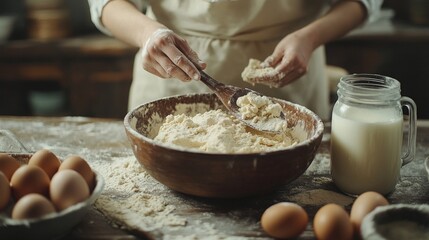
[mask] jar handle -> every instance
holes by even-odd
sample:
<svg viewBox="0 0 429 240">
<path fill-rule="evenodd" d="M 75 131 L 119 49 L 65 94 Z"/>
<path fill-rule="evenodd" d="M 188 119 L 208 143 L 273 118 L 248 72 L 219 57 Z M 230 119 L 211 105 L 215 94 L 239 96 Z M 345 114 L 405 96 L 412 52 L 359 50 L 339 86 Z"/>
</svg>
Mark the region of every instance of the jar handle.
<svg viewBox="0 0 429 240">
<path fill-rule="evenodd" d="M 408 129 L 407 150 L 402 157 L 402 166 L 406 165 L 414 159 L 416 150 L 416 143 L 417 123 L 416 125 L 417 117 L 417 108 L 415 103 L 411 98 L 405 97 L 401 97 L 400 101 L 402 106 L 407 108 L 409 114 Z"/>
</svg>

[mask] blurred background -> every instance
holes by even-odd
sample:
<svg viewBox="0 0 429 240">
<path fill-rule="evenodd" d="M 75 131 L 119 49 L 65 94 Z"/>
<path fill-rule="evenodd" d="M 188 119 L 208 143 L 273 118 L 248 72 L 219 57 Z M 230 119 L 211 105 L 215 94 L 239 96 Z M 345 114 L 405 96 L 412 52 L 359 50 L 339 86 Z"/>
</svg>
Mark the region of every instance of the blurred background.
<svg viewBox="0 0 429 240">
<path fill-rule="evenodd" d="M 132 78 L 133 59 L 137 49 L 100 33 L 91 22 L 87 0 L 0 0 L 0 115 L 31 116 L 84 116 L 122 119 L 127 112 L 128 92 Z M 402 85 L 402 95 L 413 98 L 417 105 L 419 119 L 429 119 L 429 96 L 428 92 L 429 60 L 429 0 L 384 0 L 382 15 L 375 23 L 361 27 L 345 37 L 329 44 L 326 47 L 331 83 L 332 103 L 336 100 L 336 84 L 342 73 L 377 73 L 396 78 Z"/>
</svg>

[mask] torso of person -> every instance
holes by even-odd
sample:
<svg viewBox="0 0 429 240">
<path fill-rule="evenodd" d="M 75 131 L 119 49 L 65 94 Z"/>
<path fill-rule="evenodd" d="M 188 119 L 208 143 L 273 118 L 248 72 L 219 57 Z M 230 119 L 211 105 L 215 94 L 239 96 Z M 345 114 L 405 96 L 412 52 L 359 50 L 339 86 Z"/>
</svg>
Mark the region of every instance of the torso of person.
<svg viewBox="0 0 429 240">
<path fill-rule="evenodd" d="M 288 34 L 310 23 L 323 14 L 329 7 L 329 1 L 293 0 L 225 0 L 221 1 L 205 0 L 150 0 L 146 14 L 150 17 L 155 19 L 186 39 L 190 45 L 207 64 L 206 72 L 219 81 L 231 85 L 250 88 L 269 96 L 284 99 L 305 106 L 316 113 L 323 119 L 329 119 L 329 89 L 325 70 L 326 64 L 323 46 L 316 49 L 309 62 L 307 73 L 298 80 L 282 88 L 273 88 L 263 85 L 251 85 L 242 80 L 241 73 L 251 58 L 263 60 L 271 54 L 280 40 Z M 176 79 L 162 79 L 147 72 L 142 68 L 141 52 L 136 55 L 134 70 L 134 77 L 130 92 L 129 108 L 131 109 L 141 104 L 164 97 L 181 94 L 199 93 L 211 91 L 197 79 L 186 83 Z"/>
</svg>

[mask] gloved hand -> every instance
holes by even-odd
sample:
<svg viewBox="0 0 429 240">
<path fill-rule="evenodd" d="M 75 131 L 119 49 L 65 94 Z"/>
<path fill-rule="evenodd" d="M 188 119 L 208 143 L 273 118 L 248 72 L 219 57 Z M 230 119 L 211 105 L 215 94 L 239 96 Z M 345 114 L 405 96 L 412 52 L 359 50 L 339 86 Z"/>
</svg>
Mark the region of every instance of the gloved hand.
<svg viewBox="0 0 429 240">
<path fill-rule="evenodd" d="M 200 60 L 196 52 L 191 49 L 186 40 L 176 34 L 172 30 L 165 28 L 157 28 L 147 40 L 142 50 L 143 67 L 146 71 L 163 78 L 176 78 L 183 81 L 189 81 L 193 79 L 200 79 L 200 75 L 196 65 L 201 69 L 205 69 L 206 65 L 202 60 Z"/>
</svg>

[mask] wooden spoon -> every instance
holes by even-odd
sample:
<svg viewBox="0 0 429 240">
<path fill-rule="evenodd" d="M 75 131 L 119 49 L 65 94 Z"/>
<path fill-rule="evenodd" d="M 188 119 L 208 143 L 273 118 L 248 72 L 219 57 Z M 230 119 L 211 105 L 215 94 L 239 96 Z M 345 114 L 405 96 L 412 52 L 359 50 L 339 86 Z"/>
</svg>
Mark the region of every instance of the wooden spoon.
<svg viewBox="0 0 429 240">
<path fill-rule="evenodd" d="M 271 128 L 272 126 L 265 124 L 259 124 L 243 118 L 243 117 L 239 110 L 239 106 L 237 104 L 237 100 L 239 97 L 247 95 L 250 91 L 260 96 L 264 95 L 247 88 L 241 88 L 230 85 L 224 84 L 214 79 L 206 73 L 204 71 L 200 70 L 201 79 L 200 80 L 212 90 L 221 101 L 225 107 L 229 110 L 231 114 L 251 128 L 259 131 L 273 133 L 279 133 L 279 131 Z M 285 116 L 282 110 L 280 116 L 281 120 L 285 120 Z"/>
</svg>

